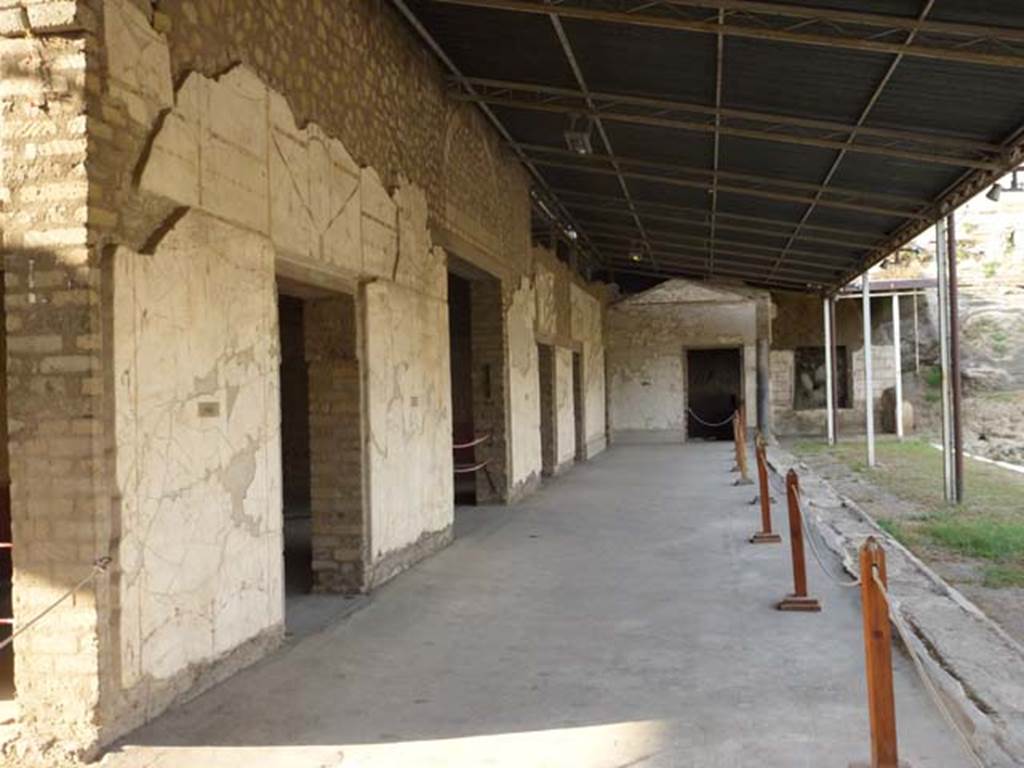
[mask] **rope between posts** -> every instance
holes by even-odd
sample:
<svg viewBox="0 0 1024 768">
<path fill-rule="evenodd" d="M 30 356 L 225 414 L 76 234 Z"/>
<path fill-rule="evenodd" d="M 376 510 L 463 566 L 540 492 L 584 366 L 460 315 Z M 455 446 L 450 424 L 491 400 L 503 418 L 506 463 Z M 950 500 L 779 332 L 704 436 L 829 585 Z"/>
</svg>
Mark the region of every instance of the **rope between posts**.
<svg viewBox="0 0 1024 768">
<path fill-rule="evenodd" d="M 802 491 L 798 486 L 797 492 L 798 506 L 801 520 L 801 524 L 805 534 L 805 538 L 809 541 L 812 553 L 820 568 L 826 575 L 830 579 L 836 584 L 841 587 L 848 588 L 855 588 L 860 587 L 862 583 L 860 578 L 853 581 L 842 580 L 838 578 L 825 566 L 824 561 L 817 547 L 814 536 L 811 531 L 811 527 L 808 522 L 804 514 L 803 507 L 804 505 Z"/>
<path fill-rule="evenodd" d="M 937 688 L 925 670 L 924 665 L 915 648 L 910 641 L 909 632 L 892 604 L 886 587 L 880 579 L 877 566 L 873 566 L 871 577 L 886 602 L 890 619 L 900 636 L 917 672 L 936 707 L 946 722 L 959 737 L 965 750 L 974 765 L 978 768 L 985 768 L 984 764 L 976 753 L 968 735 L 950 711 Z"/>
<path fill-rule="evenodd" d="M 706 421 L 696 414 L 691 408 L 687 408 L 687 412 L 699 423 L 704 426 L 710 428 L 718 428 L 726 425 L 733 421 L 736 417 L 735 413 L 731 414 L 728 418 L 721 422 L 713 423 Z"/>
<path fill-rule="evenodd" d="M 47 615 L 89 583 L 107 570 L 112 561 L 111 557 L 102 557 L 95 560 L 90 573 L 46 608 L 11 634 L 13 635 L 0 643 L 0 651 L 13 643 L 16 638 L 27 631 L 39 622 Z"/>
</svg>

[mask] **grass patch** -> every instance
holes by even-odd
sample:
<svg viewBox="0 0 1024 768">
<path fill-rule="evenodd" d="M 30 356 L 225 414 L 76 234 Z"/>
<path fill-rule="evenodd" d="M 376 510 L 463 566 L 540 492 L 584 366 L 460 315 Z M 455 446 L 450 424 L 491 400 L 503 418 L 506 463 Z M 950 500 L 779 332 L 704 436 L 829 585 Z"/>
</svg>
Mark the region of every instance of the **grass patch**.
<svg viewBox="0 0 1024 768">
<path fill-rule="evenodd" d="M 909 538 L 908 532 L 904 524 L 897 520 L 889 518 L 879 518 L 877 522 L 880 528 L 902 544 L 907 545 Z"/>
<path fill-rule="evenodd" d="M 923 545 L 985 562 L 985 583 L 994 586 L 1024 586 L 1024 477 L 993 465 L 965 459 L 965 502 L 959 506 L 946 505 L 943 494 L 943 462 L 941 453 L 925 441 L 880 439 L 877 444 L 877 467 L 867 468 L 863 441 L 842 442 L 832 449 L 819 443 L 801 443 L 794 446 L 796 454 L 826 453 L 894 496 L 915 506 L 921 514 L 914 518 L 879 517 L 878 524 L 891 536 L 913 549 Z"/>
<path fill-rule="evenodd" d="M 984 586 L 993 588 L 1024 587 L 1024 566 L 1017 564 L 1011 565 L 993 565 L 986 568 L 984 572 L 983 582 Z"/>
<path fill-rule="evenodd" d="M 1003 561 L 1024 557 L 1024 520 L 1018 521 L 998 519 L 987 516 L 966 516 L 947 514 L 923 523 L 922 532 L 936 544 L 964 555 L 995 561 Z"/>
</svg>

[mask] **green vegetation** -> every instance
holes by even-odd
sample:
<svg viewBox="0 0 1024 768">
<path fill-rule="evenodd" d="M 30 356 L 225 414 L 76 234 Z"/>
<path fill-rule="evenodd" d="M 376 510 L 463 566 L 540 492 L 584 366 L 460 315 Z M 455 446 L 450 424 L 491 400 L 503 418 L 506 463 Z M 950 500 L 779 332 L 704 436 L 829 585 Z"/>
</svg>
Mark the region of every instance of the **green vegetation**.
<svg viewBox="0 0 1024 768">
<path fill-rule="evenodd" d="M 881 440 L 877 446 L 878 466 L 872 469 L 865 467 L 863 443 L 858 442 L 843 443 L 831 449 L 818 443 L 798 443 L 793 450 L 800 455 L 828 453 L 875 484 L 923 510 L 921 517 L 913 519 L 879 518 L 879 525 L 895 538 L 913 549 L 933 547 L 949 553 L 980 560 L 985 563 L 984 584 L 995 587 L 1024 586 L 1024 477 L 992 465 L 967 459 L 965 463 L 966 502 L 958 507 L 946 504 L 942 492 L 942 455 L 925 441 L 909 440 L 901 443 L 894 440 Z"/>
</svg>

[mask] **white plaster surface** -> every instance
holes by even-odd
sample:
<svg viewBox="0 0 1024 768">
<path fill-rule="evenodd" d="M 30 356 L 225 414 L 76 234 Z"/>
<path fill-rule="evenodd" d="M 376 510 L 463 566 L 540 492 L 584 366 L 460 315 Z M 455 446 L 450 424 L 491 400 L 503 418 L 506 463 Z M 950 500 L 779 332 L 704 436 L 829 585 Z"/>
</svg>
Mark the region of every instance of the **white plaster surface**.
<svg viewBox="0 0 1024 768">
<path fill-rule="evenodd" d="M 376 560 L 416 542 L 424 533 L 442 531 L 452 524 L 454 510 L 451 397 L 447 303 L 392 283 L 380 281 L 368 284 L 365 288 L 367 397 L 369 429 L 369 461 L 372 557 Z"/>
<path fill-rule="evenodd" d="M 540 475 L 542 467 L 542 454 L 540 424 L 539 360 L 534 327 L 536 304 L 535 290 L 531 281 L 524 277 L 516 290 L 512 291 L 506 312 L 506 322 L 509 356 L 509 418 L 511 463 L 510 480 L 512 489 Z"/>
<path fill-rule="evenodd" d="M 173 92 L 170 59 L 167 43 L 163 35 L 155 31 L 144 14 L 127 0 L 106 0 L 104 10 L 104 30 L 109 76 L 109 87 L 113 96 L 122 100 L 132 118 L 142 124 L 149 124 L 160 111 L 173 106 Z"/>
<path fill-rule="evenodd" d="M 584 420 L 584 431 L 587 443 L 588 458 L 604 448 L 606 427 L 606 398 L 604 312 L 600 301 L 574 283 L 570 288 L 571 330 L 573 339 L 582 344 L 581 361 L 583 384 L 582 388 Z"/>
<path fill-rule="evenodd" d="M 277 322 L 272 247 L 266 240 L 194 211 L 180 220 L 151 257 L 120 249 L 114 259 L 114 335 L 117 486 L 121 499 L 121 682 L 127 689 L 147 678 L 166 679 L 194 664 L 210 661 L 283 621 L 281 503 Z"/>
<path fill-rule="evenodd" d="M 685 352 L 686 348 L 741 347 L 743 351 L 744 389 L 748 410 L 748 423 L 756 423 L 756 307 L 760 292 L 705 287 L 674 279 L 651 290 L 615 304 L 608 310 L 607 341 L 610 425 L 613 434 L 642 432 L 677 437 L 686 432 L 686 383 Z"/>
<path fill-rule="evenodd" d="M 572 350 L 556 346 L 554 351 L 556 440 L 555 442 L 557 451 L 556 462 L 560 466 L 574 459 L 576 451 L 575 416 L 575 405 L 573 385 L 573 354 Z"/>
</svg>

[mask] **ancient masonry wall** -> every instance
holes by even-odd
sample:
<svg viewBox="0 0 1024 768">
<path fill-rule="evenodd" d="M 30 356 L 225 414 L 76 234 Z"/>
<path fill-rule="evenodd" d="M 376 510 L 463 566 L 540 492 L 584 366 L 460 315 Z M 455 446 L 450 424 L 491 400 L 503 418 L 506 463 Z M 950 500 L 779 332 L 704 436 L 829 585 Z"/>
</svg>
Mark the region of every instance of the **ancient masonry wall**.
<svg viewBox="0 0 1024 768">
<path fill-rule="evenodd" d="M 773 295 L 778 310 L 770 356 L 771 380 L 771 399 L 774 429 L 779 434 L 825 434 L 827 415 L 825 409 L 794 409 L 794 396 L 796 387 L 795 350 L 801 347 L 824 347 L 823 310 L 821 298 L 812 296 L 781 293 Z M 836 303 L 837 345 L 845 348 L 848 354 L 850 407 L 839 410 L 840 431 L 863 432 L 865 419 L 864 336 L 861 302 L 857 299 L 845 299 Z M 891 334 L 885 323 L 891 316 L 889 300 L 875 300 L 873 304 L 873 332 L 872 336 L 873 386 L 876 408 L 884 391 L 895 386 L 895 358 Z"/>
<path fill-rule="evenodd" d="M 89 134 L 88 104 L 94 80 L 88 66 L 96 20 L 70 3 L 28 3 L 0 2 L 0 97 L 0 229 L 2 233 L 6 294 L 8 414 L 13 527 L 15 539 L 14 609 L 16 621 L 36 614 L 89 572 L 94 558 L 107 551 L 111 520 L 104 445 L 110 437 L 106 414 L 101 270 L 94 249 L 96 237 L 90 213 L 85 159 L 95 145 Z M 62 610 L 60 631 L 25 637 L 19 643 L 16 664 L 21 722 L 30 730 L 53 734 L 71 751 L 95 741 L 99 731 L 93 717 L 101 697 L 101 648 L 109 639 L 98 617 L 110 613 L 113 600 L 105 577 Z"/>
<path fill-rule="evenodd" d="M 736 294 L 724 288 L 720 291 L 681 281 L 672 282 L 614 305 L 608 311 L 608 347 L 609 415 L 612 437 L 623 442 L 677 442 L 685 440 L 687 420 L 686 369 L 686 348 L 738 347 L 742 349 L 744 390 L 750 424 L 757 423 L 756 378 L 757 302 L 765 300 L 763 296 Z"/>
<path fill-rule="evenodd" d="M 498 352 L 491 390 L 505 401 L 502 498 L 527 491 L 540 473 L 536 345 L 537 327 L 553 317 L 559 345 L 584 353 L 588 456 L 604 446 L 602 296 L 574 279 L 553 256 L 530 254 L 528 179 L 473 107 L 446 100 L 441 70 L 388 4 L 377 0 L 272 2 L 268 0 L 165 0 L 157 13 L 144 0 L 0 0 L 2 178 L 0 212 L 5 261 L 16 621 L 25 621 L 108 554 L 114 565 L 54 618 L 55 630 L 20 641 L 16 658 L 20 738 L 6 749 L 24 765 L 52 765 L 61 752 L 84 755 L 267 652 L 282 632 L 281 477 L 276 279 L 284 278 L 348 297 L 355 310 L 355 350 L 336 359 L 310 360 L 314 404 L 361 423 L 336 442 L 337 457 L 360 453 L 362 466 L 344 487 L 313 483 L 313 493 L 330 508 L 316 530 L 321 588 L 371 588 L 450 541 L 453 502 L 445 249 L 493 275 L 500 312 L 488 343 Z M 313 474 L 337 469 L 314 461 Z"/>
</svg>

